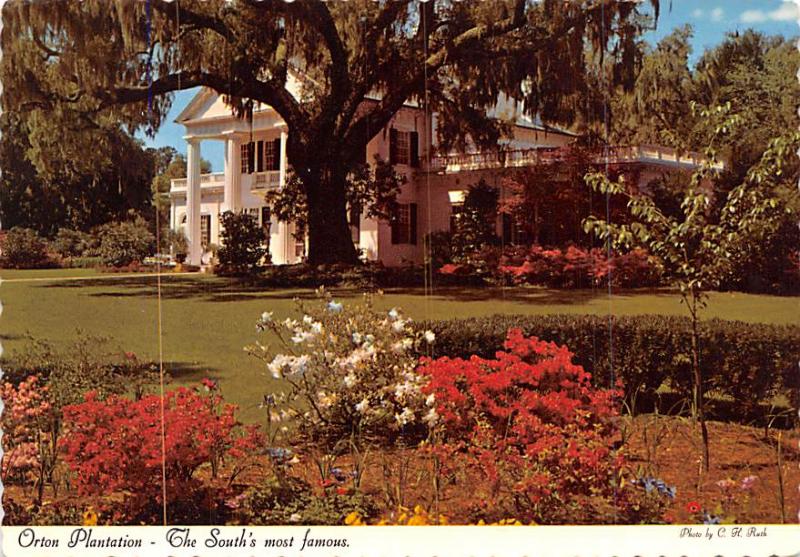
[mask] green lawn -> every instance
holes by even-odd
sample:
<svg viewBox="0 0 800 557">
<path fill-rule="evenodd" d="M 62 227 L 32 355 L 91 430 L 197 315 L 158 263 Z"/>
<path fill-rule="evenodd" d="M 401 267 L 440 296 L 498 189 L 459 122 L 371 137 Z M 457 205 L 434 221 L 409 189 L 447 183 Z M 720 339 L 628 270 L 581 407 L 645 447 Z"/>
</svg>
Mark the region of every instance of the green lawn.
<svg viewBox="0 0 800 557">
<path fill-rule="evenodd" d="M 294 296 L 314 296 L 309 290 L 263 290 L 241 285 L 233 281 L 205 275 L 166 275 L 163 279 L 163 351 L 168 370 L 178 382 L 194 381 L 206 376 L 220 380 L 226 398 L 239 404 L 245 420 L 261 419 L 257 406 L 264 393 L 270 390 L 272 380 L 257 360 L 244 353 L 243 347 L 258 340 L 254 322 L 263 311 L 273 311 L 277 319 L 292 314 Z M 24 350 L 30 336 L 62 345 L 74 340 L 78 328 L 90 334 L 112 337 L 121 350 L 133 351 L 143 358 L 156 359 L 158 355 L 156 277 L 118 276 L 82 269 L 37 271 L 0 271 L 0 298 L 3 304 L 0 332 L 5 351 L 4 358 L 13 359 L 16 352 Z M 427 298 L 421 290 L 390 291 L 378 302 L 381 307 L 400 307 L 414 319 L 436 319 L 503 313 L 542 314 L 546 313 L 625 314 L 682 314 L 683 309 L 674 294 L 664 290 L 620 292 L 609 298 L 605 291 L 567 291 L 516 288 L 476 289 L 439 289 Z M 751 295 L 735 293 L 714 293 L 704 316 L 772 323 L 800 323 L 800 298 Z M 336 294 L 341 299 L 358 299 L 357 291 L 341 291 Z M 69 276 L 86 280 L 66 280 Z"/>
</svg>

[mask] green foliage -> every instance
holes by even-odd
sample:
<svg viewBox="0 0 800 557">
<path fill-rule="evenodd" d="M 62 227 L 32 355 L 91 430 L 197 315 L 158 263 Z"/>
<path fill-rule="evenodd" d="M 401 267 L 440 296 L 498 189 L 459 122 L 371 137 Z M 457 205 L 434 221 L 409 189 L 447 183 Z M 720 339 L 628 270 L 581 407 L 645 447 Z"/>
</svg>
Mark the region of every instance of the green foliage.
<svg viewBox="0 0 800 557">
<path fill-rule="evenodd" d="M 102 398 L 112 394 L 122 395 L 131 394 L 138 398 L 158 382 L 158 367 L 151 362 L 139 360 L 135 354 L 113 348 L 109 338 L 87 335 L 78 330 L 77 337 L 64 348 L 56 347 L 45 341 L 32 339 L 24 352 L 15 354 L 13 360 L 3 366 L 5 380 L 16 385 L 28 376 L 35 375 L 41 378 L 48 387 L 51 401 L 58 410 L 66 405 L 80 403 L 83 399 L 84 392 L 96 390 Z"/>
<path fill-rule="evenodd" d="M 405 176 L 396 173 L 394 167 L 376 155 L 374 167 L 363 163 L 356 165 L 346 178 L 345 196 L 347 207 L 352 211 L 370 218 L 389 219 L 396 197 L 406 180 Z M 308 203 L 302 180 L 296 173 L 290 173 L 283 189 L 268 191 L 265 197 L 267 203 L 272 209 L 279 220 L 295 223 L 300 231 L 306 231 L 308 226 Z"/>
<path fill-rule="evenodd" d="M 499 194 L 498 189 L 481 180 L 467 189 L 463 204 L 455 215 L 454 229 L 451 237 L 453 258 L 456 263 L 468 263 L 469 255 L 474 253 L 489 245 L 497 244 L 496 228 Z"/>
<path fill-rule="evenodd" d="M 652 395 L 662 384 L 688 398 L 692 390 L 692 366 L 690 352 L 692 328 L 688 318 L 647 315 L 624 317 L 553 315 L 533 316 L 499 316 L 420 323 L 419 328 L 430 328 L 437 335 L 432 355 L 466 358 L 473 354 L 490 359 L 501 346 L 509 328 L 520 328 L 524 334 L 566 346 L 575 354 L 575 362 L 590 372 L 598 386 L 611 386 L 616 379 L 622 381 L 627 401 L 632 404 L 639 395 Z M 735 401 L 739 419 L 752 418 L 759 403 L 769 402 L 773 396 L 790 394 L 793 400 L 798 401 L 799 385 L 796 376 L 796 363 L 800 356 L 800 327 L 757 324 L 713 319 L 699 323 L 700 363 L 703 369 L 706 390 Z"/>
<path fill-rule="evenodd" d="M 0 267 L 6 268 L 25 269 L 45 268 L 53 265 L 47 253 L 47 245 L 44 239 L 40 238 L 35 230 L 15 227 L 8 231 L 2 241 L 0 257 Z"/>
<path fill-rule="evenodd" d="M 263 260 L 269 256 L 267 244 L 268 239 L 264 230 L 253 216 L 246 213 L 235 213 L 228 211 L 220 216 L 222 246 L 218 252 L 220 270 L 216 271 L 221 274 L 232 275 L 252 274 L 258 272 Z"/>
<path fill-rule="evenodd" d="M 178 259 L 185 259 L 188 252 L 188 240 L 183 230 L 184 229 L 175 230 L 170 228 L 165 235 L 163 241 L 165 248 Z"/>
<path fill-rule="evenodd" d="M 63 228 L 60 228 L 51 244 L 52 249 L 63 258 L 83 257 L 93 245 L 94 241 L 90 234 L 82 231 Z"/>
<path fill-rule="evenodd" d="M 100 268 L 103 264 L 103 258 L 98 256 L 87 256 L 85 257 L 72 257 L 62 260 L 61 263 L 62 268 L 70 268 L 91 269 Z"/>
<path fill-rule="evenodd" d="M 99 250 L 99 254 L 102 258 L 105 265 L 113 267 L 121 267 L 129 265 L 135 262 L 142 262 L 144 258 L 155 253 L 155 238 L 143 221 L 138 220 L 134 222 L 109 223 L 99 228 L 96 233 L 101 239 Z"/>
<path fill-rule="evenodd" d="M 334 490 L 325 490 L 321 494 L 317 493 L 306 483 L 292 477 L 279 480 L 273 478 L 245 492 L 238 503 L 239 513 L 239 520 L 242 524 L 263 525 L 284 525 L 291 524 L 341 526 L 349 514 L 356 512 L 363 517 L 374 517 L 378 513 L 375 504 L 368 496 L 358 492 L 339 493 Z"/>
</svg>

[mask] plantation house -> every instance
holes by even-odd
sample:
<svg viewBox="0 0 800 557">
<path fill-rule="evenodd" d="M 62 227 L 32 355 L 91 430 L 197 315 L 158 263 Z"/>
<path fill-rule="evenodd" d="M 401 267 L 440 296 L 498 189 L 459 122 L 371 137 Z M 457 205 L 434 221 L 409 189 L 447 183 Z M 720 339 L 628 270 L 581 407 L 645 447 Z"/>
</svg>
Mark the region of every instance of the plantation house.
<svg viewBox="0 0 800 557">
<path fill-rule="evenodd" d="M 371 164 L 376 156 L 394 163 L 396 171 L 408 179 L 397 199 L 397 212 L 391 221 L 376 220 L 354 213 L 349 216 L 353 240 L 364 259 L 380 261 L 389 266 L 423 262 L 423 238 L 430 232 L 449 229 L 453 215 L 463 201 L 466 188 L 482 179 L 499 188 L 501 199 L 505 194 L 500 179 L 508 168 L 531 166 L 561 157 L 578 136 L 572 132 L 542 125 L 510 108 L 495 110 L 491 116 L 513 121 L 513 134 L 494 150 L 441 153 L 437 146 L 437 114 L 429 114 L 410 101 L 395 116 L 391 123 L 369 142 L 365 155 Z M 251 121 L 235 117 L 219 95 L 210 89 L 202 88 L 175 120 L 186 128 L 188 178 L 171 180 L 171 229 L 183 229 L 189 241 L 188 263 L 197 264 L 209 262 L 208 245 L 221 243 L 219 217 L 224 211 L 247 211 L 268 231 L 270 257 L 275 265 L 302 262 L 308 246 L 292 223 L 277 221 L 264 200 L 267 190 L 283 187 L 291 170 L 287 163 L 286 148 L 288 128 L 276 111 L 267 106 L 256 106 Z M 607 150 L 600 162 L 635 166 L 640 185 L 664 172 L 697 167 L 699 160 L 696 155 L 681 155 L 670 149 L 656 146 L 634 146 Z M 201 143 L 206 140 L 225 141 L 224 173 L 200 174 Z M 515 226 L 502 216 L 495 225 L 506 244 L 515 242 Z M 301 87 L 298 76 L 291 74 L 286 88 L 298 97 Z M 374 98 L 367 97 L 364 102 L 374 102 Z"/>
</svg>

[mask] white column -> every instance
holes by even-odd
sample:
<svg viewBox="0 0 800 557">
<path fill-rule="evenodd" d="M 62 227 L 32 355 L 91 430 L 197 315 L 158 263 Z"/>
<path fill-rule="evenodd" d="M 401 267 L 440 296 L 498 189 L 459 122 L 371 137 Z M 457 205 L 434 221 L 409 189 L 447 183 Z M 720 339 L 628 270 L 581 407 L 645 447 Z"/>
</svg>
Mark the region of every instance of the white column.
<svg viewBox="0 0 800 557">
<path fill-rule="evenodd" d="M 286 148 L 288 135 L 286 131 L 282 129 L 280 136 L 280 152 L 279 154 L 280 158 L 279 162 L 280 182 L 280 188 L 283 188 L 285 186 L 287 170 L 287 150 Z"/>
<path fill-rule="evenodd" d="M 223 211 L 235 211 L 241 206 L 241 161 L 240 140 L 235 137 L 230 137 L 225 140 L 224 179 L 224 199 L 222 207 Z"/>
<path fill-rule="evenodd" d="M 291 262 L 291 258 L 290 245 L 292 240 L 289 223 L 279 220 L 278 224 L 280 253 L 274 254 L 273 260 L 279 264 L 287 264 Z M 282 190 L 285 187 L 287 178 L 287 163 L 286 150 L 288 134 L 286 130 L 282 130 L 280 135 L 279 186 Z"/>
<path fill-rule="evenodd" d="M 199 139 L 189 137 L 187 149 L 187 237 L 189 245 L 187 263 L 194 265 L 200 265 L 202 256 L 201 235 L 201 210 L 200 143 Z"/>
</svg>

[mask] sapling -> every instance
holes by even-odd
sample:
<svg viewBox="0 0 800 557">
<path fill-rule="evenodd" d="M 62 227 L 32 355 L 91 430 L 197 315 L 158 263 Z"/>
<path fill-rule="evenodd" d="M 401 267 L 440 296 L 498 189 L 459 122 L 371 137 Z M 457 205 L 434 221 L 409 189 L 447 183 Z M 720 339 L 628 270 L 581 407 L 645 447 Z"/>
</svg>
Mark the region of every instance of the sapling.
<svg viewBox="0 0 800 557">
<path fill-rule="evenodd" d="M 743 182 L 729 192 L 718 214 L 712 211 L 711 185 L 718 179 L 722 168 L 714 144 L 718 138 L 731 132 L 741 119 L 738 115 L 729 115 L 731 104 L 700 112 L 706 118 L 721 119 L 705 152 L 704 161 L 691 175 L 682 194 L 679 216 L 671 215 L 661 210 L 649 196 L 628 186 L 621 177 L 616 183 L 603 173 L 596 172 L 586 175 L 586 182 L 594 190 L 608 195 L 627 197 L 627 207 L 630 217 L 630 224 L 616 224 L 591 216 L 584 220 L 584 230 L 607 242 L 609 248 L 645 248 L 662 270 L 663 279 L 677 289 L 691 320 L 692 416 L 699 423 L 703 444 L 703 469 L 709 470 L 709 443 L 705 412 L 699 328 L 700 313 L 707 305 L 709 291 L 719 288 L 723 280 L 733 272 L 735 261 L 748 257 L 748 251 L 758 240 L 772 232 L 776 220 L 769 217 L 782 209 L 774 186 L 783 179 L 782 174 L 800 143 L 800 131 L 773 140 L 759 162 L 749 170 Z"/>
</svg>

